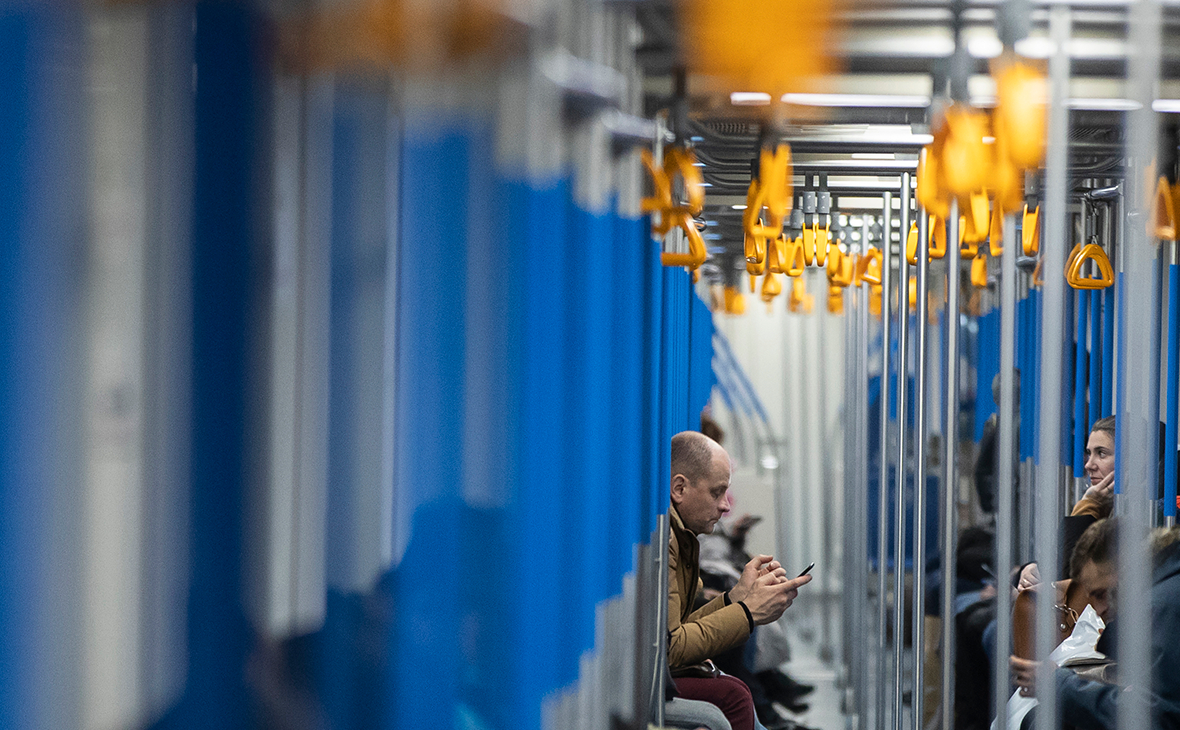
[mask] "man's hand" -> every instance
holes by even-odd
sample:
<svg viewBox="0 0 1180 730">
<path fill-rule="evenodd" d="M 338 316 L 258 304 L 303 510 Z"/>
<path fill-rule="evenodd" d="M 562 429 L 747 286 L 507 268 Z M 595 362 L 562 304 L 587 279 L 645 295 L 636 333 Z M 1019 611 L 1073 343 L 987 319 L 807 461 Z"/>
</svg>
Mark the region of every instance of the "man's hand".
<svg viewBox="0 0 1180 730">
<path fill-rule="evenodd" d="M 1010 659 L 1010 669 L 1014 683 L 1020 687 L 1020 691 L 1023 696 L 1035 696 L 1036 676 L 1042 663 L 1025 659 L 1012 655 Z"/>
<path fill-rule="evenodd" d="M 1089 487 L 1083 495 L 1083 499 L 1089 499 L 1097 503 L 1104 508 L 1108 508 L 1112 505 L 1113 497 L 1114 470 L 1097 483 Z"/>
<path fill-rule="evenodd" d="M 798 588 L 812 580 L 812 575 L 807 575 L 789 580 L 778 574 L 782 572 L 781 568 L 773 573 L 768 573 L 758 578 L 744 600 L 756 625 L 763 625 L 777 620 L 791 604 L 798 595 Z"/>
<path fill-rule="evenodd" d="M 745 600 L 746 597 L 758 578 L 765 575 L 776 575 L 781 578 L 785 576 L 785 571 L 778 562 L 768 555 L 757 555 L 750 560 L 744 568 L 738 583 L 729 593 L 730 599 L 734 603 Z"/>
<path fill-rule="evenodd" d="M 1021 571 L 1018 586 L 1018 591 L 1022 592 L 1033 588 L 1038 585 L 1041 581 L 1039 574 L 1039 570 L 1036 563 L 1030 563 Z"/>
</svg>

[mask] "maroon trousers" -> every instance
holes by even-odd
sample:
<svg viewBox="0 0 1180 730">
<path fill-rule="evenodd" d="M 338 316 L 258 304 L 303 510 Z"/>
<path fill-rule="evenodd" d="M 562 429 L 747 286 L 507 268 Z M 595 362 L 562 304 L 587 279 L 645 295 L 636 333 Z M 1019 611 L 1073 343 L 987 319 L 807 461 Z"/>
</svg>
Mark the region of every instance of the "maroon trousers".
<svg viewBox="0 0 1180 730">
<path fill-rule="evenodd" d="M 752 697 L 749 689 L 743 681 L 730 675 L 723 675 L 715 678 L 701 678 L 683 677 L 674 679 L 679 696 L 689 699 L 707 701 L 717 706 L 723 713 L 731 724 L 733 730 L 754 730 L 755 714 Z"/>
</svg>

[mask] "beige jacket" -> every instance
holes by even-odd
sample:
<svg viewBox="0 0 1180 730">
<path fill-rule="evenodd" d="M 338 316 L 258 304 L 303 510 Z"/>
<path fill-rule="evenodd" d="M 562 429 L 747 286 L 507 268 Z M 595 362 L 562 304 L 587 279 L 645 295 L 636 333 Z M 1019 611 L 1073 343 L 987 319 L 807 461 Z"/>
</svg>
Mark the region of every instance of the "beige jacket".
<svg viewBox="0 0 1180 730">
<path fill-rule="evenodd" d="M 695 535 L 685 528 L 674 506 L 670 510 L 671 532 L 669 546 L 668 662 L 672 669 L 699 663 L 746 641 L 750 633 L 749 622 L 745 609 L 737 603 L 725 604 L 725 596 L 719 596 L 696 611 L 692 610 L 696 595 L 702 588 L 699 572 L 699 544 Z"/>
</svg>

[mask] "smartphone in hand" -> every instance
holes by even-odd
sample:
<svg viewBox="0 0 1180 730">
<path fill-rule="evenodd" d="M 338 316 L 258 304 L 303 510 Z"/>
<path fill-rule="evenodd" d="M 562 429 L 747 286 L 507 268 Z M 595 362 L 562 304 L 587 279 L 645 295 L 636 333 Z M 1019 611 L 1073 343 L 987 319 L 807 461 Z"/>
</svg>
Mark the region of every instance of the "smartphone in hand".
<svg viewBox="0 0 1180 730">
<path fill-rule="evenodd" d="M 810 572 L 815 566 L 815 562 L 811 562 L 796 578 L 800 578 L 810 573 Z"/>
</svg>

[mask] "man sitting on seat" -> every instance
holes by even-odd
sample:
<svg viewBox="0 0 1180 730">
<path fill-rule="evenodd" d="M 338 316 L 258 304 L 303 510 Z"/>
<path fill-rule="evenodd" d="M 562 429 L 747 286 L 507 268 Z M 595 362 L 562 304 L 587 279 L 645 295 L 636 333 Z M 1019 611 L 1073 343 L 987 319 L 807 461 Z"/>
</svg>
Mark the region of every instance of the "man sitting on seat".
<svg viewBox="0 0 1180 730">
<path fill-rule="evenodd" d="M 798 595 L 798 587 L 811 581 L 810 575 L 789 580 L 778 562 L 765 555 L 754 556 L 746 565 L 735 588 L 693 611 L 694 600 L 700 588 L 698 534 L 710 533 L 729 508 L 728 491 L 732 467 L 728 454 L 715 441 L 697 432 L 683 432 L 672 438 L 669 563 L 668 659 L 680 696 L 712 702 L 724 711 L 734 730 L 754 730 L 754 710 L 749 690 L 739 679 L 718 673 L 709 660 L 716 654 L 746 641 L 755 626 L 776 621 Z"/>
</svg>

